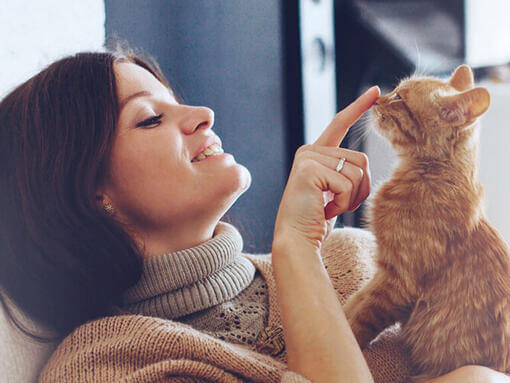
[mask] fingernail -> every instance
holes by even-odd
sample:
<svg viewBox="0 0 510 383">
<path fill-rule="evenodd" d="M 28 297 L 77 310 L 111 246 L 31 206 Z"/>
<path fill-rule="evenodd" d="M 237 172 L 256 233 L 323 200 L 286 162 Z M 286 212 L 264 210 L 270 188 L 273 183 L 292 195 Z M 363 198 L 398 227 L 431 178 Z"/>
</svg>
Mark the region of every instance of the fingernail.
<svg viewBox="0 0 510 383">
<path fill-rule="evenodd" d="M 377 90 L 380 94 L 380 90 L 378 86 L 376 85 L 371 87 L 363 94 L 367 94 L 373 92 L 375 90 Z"/>
</svg>

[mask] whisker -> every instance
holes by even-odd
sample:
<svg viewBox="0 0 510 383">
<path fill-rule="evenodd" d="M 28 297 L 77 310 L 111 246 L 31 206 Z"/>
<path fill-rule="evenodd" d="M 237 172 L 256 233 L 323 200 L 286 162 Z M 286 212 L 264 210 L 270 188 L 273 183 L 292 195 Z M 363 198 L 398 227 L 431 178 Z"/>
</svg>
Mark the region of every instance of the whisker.
<svg viewBox="0 0 510 383">
<path fill-rule="evenodd" d="M 422 66 L 421 58 L 422 58 L 418 45 L 416 38 L 414 40 L 414 44 L 416 52 L 417 60 L 417 64 L 415 68 L 415 70 L 412 77 L 419 76 L 421 77 L 423 74 L 421 68 L 422 68 L 421 64 Z"/>
<path fill-rule="evenodd" d="M 367 138 L 370 133 L 371 128 L 371 124 L 373 124 L 373 117 L 370 115 L 365 115 L 351 128 L 350 133 L 350 138 L 349 147 L 353 149 L 357 149 L 360 145 Z"/>
</svg>

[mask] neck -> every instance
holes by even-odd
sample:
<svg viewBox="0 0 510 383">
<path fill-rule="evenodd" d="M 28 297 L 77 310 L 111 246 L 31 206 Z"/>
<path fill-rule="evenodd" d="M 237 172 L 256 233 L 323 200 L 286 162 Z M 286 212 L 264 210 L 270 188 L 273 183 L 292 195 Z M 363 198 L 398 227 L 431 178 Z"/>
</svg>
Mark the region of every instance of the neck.
<svg viewBox="0 0 510 383">
<path fill-rule="evenodd" d="M 250 284 L 254 277 L 255 269 L 252 263 L 242 255 L 243 240 L 239 232 L 233 225 L 219 221 L 211 239 L 197 246 L 176 251 L 145 258 L 143 262 L 143 269 L 142 274 L 138 282 L 123 293 L 123 309 L 133 313 L 171 319 L 176 318 L 208 308 L 227 301 L 236 296 Z"/>
<path fill-rule="evenodd" d="M 464 141 L 442 151 L 438 151 L 433 153 L 414 153 L 409 155 L 401 156 L 401 161 L 397 169 L 400 178 L 411 170 L 417 171 L 425 177 L 429 175 L 432 176 L 442 175 L 446 177 L 449 174 L 455 174 L 455 178 L 461 177 L 473 183 L 478 183 L 478 147 L 477 140 L 473 140 Z"/>
<path fill-rule="evenodd" d="M 144 257 L 150 257 L 162 254 L 175 252 L 179 250 L 191 248 L 199 245 L 213 238 L 215 229 L 220 219 L 218 219 L 196 224 L 196 222 L 190 223 L 181 222 L 177 225 L 162 229 L 135 233 L 135 237 L 143 250 Z"/>
</svg>

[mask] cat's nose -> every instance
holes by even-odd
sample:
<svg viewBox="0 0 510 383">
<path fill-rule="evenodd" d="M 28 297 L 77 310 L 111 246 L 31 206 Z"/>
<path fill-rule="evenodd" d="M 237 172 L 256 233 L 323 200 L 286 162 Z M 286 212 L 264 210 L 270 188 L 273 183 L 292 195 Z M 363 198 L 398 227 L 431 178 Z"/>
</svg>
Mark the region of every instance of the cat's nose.
<svg viewBox="0 0 510 383">
<path fill-rule="evenodd" d="M 379 97 L 375 100 L 374 105 L 379 105 L 379 101 L 381 100 L 381 97 Z"/>
</svg>

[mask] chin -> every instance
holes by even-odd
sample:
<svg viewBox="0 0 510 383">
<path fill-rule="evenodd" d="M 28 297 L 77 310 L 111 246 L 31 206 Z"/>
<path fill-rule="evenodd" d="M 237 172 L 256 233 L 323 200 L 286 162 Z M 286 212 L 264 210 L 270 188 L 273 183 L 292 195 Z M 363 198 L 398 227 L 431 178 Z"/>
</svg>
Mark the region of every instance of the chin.
<svg viewBox="0 0 510 383">
<path fill-rule="evenodd" d="M 388 124 L 387 120 L 385 119 L 379 118 L 375 121 L 374 125 L 374 129 L 378 134 L 387 139 L 391 141 L 391 136 L 390 132 L 391 128 Z"/>
<path fill-rule="evenodd" d="M 240 196 L 244 191 L 248 190 L 251 185 L 252 179 L 251 174 L 248 169 L 244 166 L 243 165 L 239 165 L 240 169 L 239 170 L 238 180 L 237 184 L 238 186 L 237 188 Z"/>
<path fill-rule="evenodd" d="M 251 185 L 252 178 L 250 173 L 248 169 L 242 165 L 236 163 L 236 166 L 231 167 L 228 171 L 215 178 L 214 182 L 219 188 L 218 192 L 223 195 L 224 199 L 233 201 L 247 190 L 248 190 Z"/>
<path fill-rule="evenodd" d="M 251 175 L 249 171 L 245 168 L 244 174 L 240 174 L 238 178 L 232 179 L 230 183 L 224 183 L 228 186 L 227 190 L 223 189 L 224 192 L 223 197 L 223 210 L 225 214 L 230 208 L 245 191 L 248 190 L 251 185 Z"/>
</svg>

